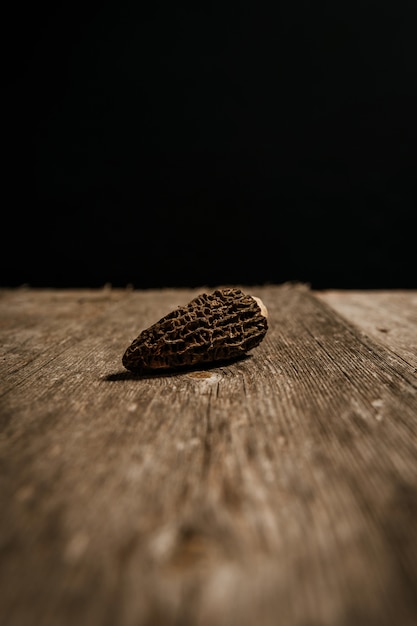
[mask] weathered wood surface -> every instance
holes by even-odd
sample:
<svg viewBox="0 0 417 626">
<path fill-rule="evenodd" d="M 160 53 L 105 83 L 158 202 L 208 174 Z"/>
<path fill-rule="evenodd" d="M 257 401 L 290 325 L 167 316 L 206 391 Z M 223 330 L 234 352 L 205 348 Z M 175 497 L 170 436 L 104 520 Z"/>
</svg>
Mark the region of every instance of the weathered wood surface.
<svg viewBox="0 0 417 626">
<path fill-rule="evenodd" d="M 330 305 L 348 320 L 353 323 L 365 333 L 386 347 L 415 368 L 417 367 L 417 291 L 399 290 L 384 291 L 376 290 L 371 292 L 355 291 L 344 291 L 332 290 L 320 292 L 316 294 Z"/>
<path fill-rule="evenodd" d="M 135 377 L 121 368 L 121 354 L 137 333 L 176 306 L 184 304 L 202 290 L 129 291 L 125 290 L 70 291 L 0 290 L 1 379 L 0 384 L 0 626 L 155 626 L 159 625 L 238 626 L 312 625 L 357 626 L 409 626 L 417 624 L 417 381 L 415 363 L 414 291 L 390 319 L 388 332 L 364 332 L 364 325 L 355 326 L 355 316 L 338 305 L 343 317 L 330 308 L 331 294 L 316 296 L 303 286 L 283 285 L 247 289 L 262 298 L 270 311 L 270 328 L 264 341 L 248 358 L 226 366 L 161 376 Z M 404 319 L 407 327 L 407 359 L 398 347 Z M 361 294 L 371 302 L 374 294 Z"/>
</svg>

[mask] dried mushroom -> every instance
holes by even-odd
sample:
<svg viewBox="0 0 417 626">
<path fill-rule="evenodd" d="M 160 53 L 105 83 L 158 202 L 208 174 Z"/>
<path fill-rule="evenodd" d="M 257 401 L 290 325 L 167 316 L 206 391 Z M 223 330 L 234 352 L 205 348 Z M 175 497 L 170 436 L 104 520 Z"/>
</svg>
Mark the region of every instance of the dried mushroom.
<svg viewBox="0 0 417 626">
<path fill-rule="evenodd" d="M 141 371 L 151 369 L 176 368 L 236 359 L 260 344 L 268 329 L 266 308 L 260 299 L 247 295 L 237 288 L 225 288 L 216 290 L 209 294 L 204 293 L 193 299 L 186 306 L 179 307 L 139 334 L 124 353 L 122 360 L 124 366 L 131 371 Z"/>
</svg>

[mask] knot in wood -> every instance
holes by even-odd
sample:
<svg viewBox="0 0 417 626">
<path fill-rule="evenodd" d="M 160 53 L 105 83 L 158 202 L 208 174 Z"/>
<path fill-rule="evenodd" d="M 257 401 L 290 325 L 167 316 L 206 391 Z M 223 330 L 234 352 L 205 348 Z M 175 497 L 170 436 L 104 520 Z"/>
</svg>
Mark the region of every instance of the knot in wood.
<svg viewBox="0 0 417 626">
<path fill-rule="evenodd" d="M 244 293 L 239 289 L 230 287 L 199 295 L 184 306 L 179 307 L 139 334 L 123 354 L 122 363 L 128 370 L 137 371 L 151 369 L 174 368 L 236 359 L 257 346 L 263 340 L 268 328 L 266 308 L 260 300 Z"/>
</svg>

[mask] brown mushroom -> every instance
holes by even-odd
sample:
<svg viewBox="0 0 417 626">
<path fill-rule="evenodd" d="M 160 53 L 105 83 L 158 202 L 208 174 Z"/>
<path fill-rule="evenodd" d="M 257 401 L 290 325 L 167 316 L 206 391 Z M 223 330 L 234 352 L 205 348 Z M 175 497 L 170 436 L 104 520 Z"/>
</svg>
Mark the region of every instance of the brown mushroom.
<svg viewBox="0 0 417 626">
<path fill-rule="evenodd" d="M 199 295 L 184 306 L 179 307 L 139 334 L 125 351 L 122 360 L 124 366 L 131 371 L 138 371 L 152 369 L 175 368 L 235 359 L 242 356 L 255 347 L 263 340 L 268 328 L 266 307 L 260 299 L 244 293 L 239 289 L 230 287 Z"/>
</svg>

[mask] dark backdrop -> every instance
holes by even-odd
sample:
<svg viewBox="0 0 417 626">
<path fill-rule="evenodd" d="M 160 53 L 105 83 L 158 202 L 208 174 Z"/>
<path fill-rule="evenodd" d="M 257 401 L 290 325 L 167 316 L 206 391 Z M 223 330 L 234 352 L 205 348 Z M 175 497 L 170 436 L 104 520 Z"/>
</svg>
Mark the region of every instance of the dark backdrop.
<svg viewBox="0 0 417 626">
<path fill-rule="evenodd" d="M 2 285 L 66 286 L 133 285 L 137 287 L 216 285 L 220 283 L 260 283 L 301 280 L 315 287 L 417 287 L 415 257 L 417 66 L 416 1 L 386 2 L 365 0 L 319 1 L 211 3 L 143 2 L 121 0 L 96 3 L 55 3 L 53 7 L 8 8 L 6 56 L 5 175 L 3 214 Z"/>
</svg>

